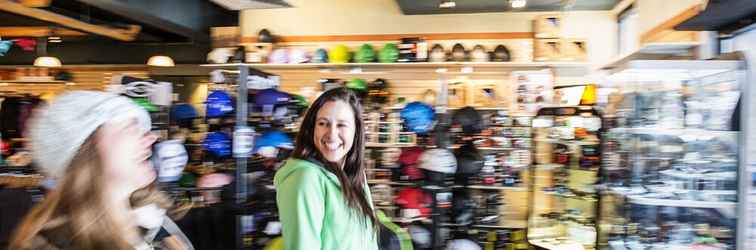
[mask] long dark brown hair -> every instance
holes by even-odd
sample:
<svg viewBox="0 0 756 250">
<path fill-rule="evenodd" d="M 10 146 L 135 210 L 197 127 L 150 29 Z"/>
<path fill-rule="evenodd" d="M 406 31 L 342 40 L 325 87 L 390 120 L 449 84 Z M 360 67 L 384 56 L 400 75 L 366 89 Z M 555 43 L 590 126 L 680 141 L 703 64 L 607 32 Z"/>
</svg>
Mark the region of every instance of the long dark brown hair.
<svg viewBox="0 0 756 250">
<path fill-rule="evenodd" d="M 365 171 L 363 163 L 364 151 L 364 126 L 362 120 L 362 109 L 358 97 L 350 90 L 342 87 L 332 89 L 325 92 L 314 101 L 308 110 L 304 118 L 296 139 L 296 146 L 291 156 L 301 159 L 315 159 L 321 162 L 325 167 L 329 171 L 337 176 L 341 184 L 341 191 L 346 200 L 348 206 L 364 215 L 370 221 L 373 226 L 378 225 L 377 220 L 365 193 Z M 351 148 L 345 157 L 343 169 L 335 163 L 327 161 L 320 153 L 317 149 L 313 140 L 317 114 L 326 103 L 335 101 L 342 101 L 348 104 L 354 113 L 355 137 Z"/>
<path fill-rule="evenodd" d="M 116 214 L 106 209 L 106 199 L 108 195 L 105 191 L 107 181 L 104 177 L 102 159 L 97 151 L 96 140 L 98 131 L 94 132 L 81 146 L 69 165 L 64 176 L 58 180 L 57 187 L 48 193 L 43 201 L 36 205 L 24 219 L 14 233 L 9 249 L 49 249 L 50 247 L 91 250 L 100 249 L 133 249 L 132 245 L 124 238 L 123 233 L 125 229 L 117 219 L 125 216 Z M 154 183 L 133 193 L 130 199 L 132 207 L 137 207 L 152 203 L 164 208 L 169 208 L 170 204 L 166 197 L 159 193 Z M 47 242 L 40 243 L 39 239 L 43 239 Z"/>
</svg>

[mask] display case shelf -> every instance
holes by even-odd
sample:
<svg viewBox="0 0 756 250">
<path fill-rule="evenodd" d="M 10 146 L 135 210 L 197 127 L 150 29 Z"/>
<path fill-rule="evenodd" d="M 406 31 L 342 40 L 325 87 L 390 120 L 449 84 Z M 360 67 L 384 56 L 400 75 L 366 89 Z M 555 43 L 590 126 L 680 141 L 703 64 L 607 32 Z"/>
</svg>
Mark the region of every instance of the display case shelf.
<svg viewBox="0 0 756 250">
<path fill-rule="evenodd" d="M 423 68 L 466 67 L 506 68 L 521 69 L 567 68 L 581 68 L 587 70 L 590 64 L 585 62 L 411 62 L 407 63 L 313 63 L 291 64 L 250 63 L 205 64 L 201 65 L 205 67 L 226 68 L 237 68 L 241 66 L 246 66 L 261 69 L 331 69 L 360 67 L 369 68 Z"/>
<path fill-rule="evenodd" d="M 666 128 L 644 127 L 635 127 L 633 128 L 627 127 L 610 128 L 608 132 L 615 133 L 641 134 L 658 135 L 667 135 L 676 136 L 689 135 L 687 136 L 696 135 L 706 136 L 719 135 L 723 135 L 728 136 L 737 135 L 740 131 L 714 130 L 709 130 L 697 128 Z"/>
<path fill-rule="evenodd" d="M 629 195 L 627 197 L 630 203 L 634 204 L 656 206 L 678 207 L 697 208 L 717 208 L 732 209 L 736 208 L 737 204 L 736 202 L 724 202 L 706 201 L 684 200 L 669 199 L 655 198 L 648 198 L 635 195 Z"/>
<path fill-rule="evenodd" d="M 509 222 L 505 224 L 507 225 L 487 225 L 477 224 L 467 225 L 463 224 L 447 223 L 442 223 L 441 225 L 445 227 L 462 227 L 466 226 L 474 228 L 489 229 L 523 229 L 527 228 L 527 222 L 522 221 L 524 222 Z"/>
</svg>

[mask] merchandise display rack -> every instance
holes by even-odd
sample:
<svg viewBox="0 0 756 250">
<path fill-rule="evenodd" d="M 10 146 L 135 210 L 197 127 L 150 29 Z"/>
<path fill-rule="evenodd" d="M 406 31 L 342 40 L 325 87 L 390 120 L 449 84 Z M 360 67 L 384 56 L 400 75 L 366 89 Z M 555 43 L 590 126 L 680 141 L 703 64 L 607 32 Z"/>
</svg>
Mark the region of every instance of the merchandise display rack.
<svg viewBox="0 0 756 250">
<path fill-rule="evenodd" d="M 748 102 L 749 98 L 745 93 L 744 62 L 736 60 L 651 60 L 636 58 L 611 67 L 606 86 L 618 88 L 622 97 L 610 128 L 605 132 L 603 174 L 600 189 L 603 209 L 599 219 L 599 246 L 612 249 L 631 246 L 678 247 L 704 246 L 713 249 L 744 249 L 742 232 L 744 213 L 741 202 L 745 191 L 738 183 L 746 172 L 741 158 L 746 149 L 743 130 L 749 123 L 742 119 L 744 112 L 736 107 Z"/>
</svg>

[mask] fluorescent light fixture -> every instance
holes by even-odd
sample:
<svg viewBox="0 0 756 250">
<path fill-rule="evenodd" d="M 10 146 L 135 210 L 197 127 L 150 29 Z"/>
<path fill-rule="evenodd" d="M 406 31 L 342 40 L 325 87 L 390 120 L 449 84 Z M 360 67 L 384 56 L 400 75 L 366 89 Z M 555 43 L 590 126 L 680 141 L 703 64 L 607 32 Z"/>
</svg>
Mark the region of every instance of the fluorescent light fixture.
<svg viewBox="0 0 756 250">
<path fill-rule="evenodd" d="M 510 3 L 512 8 L 522 8 L 526 6 L 527 4 L 527 0 L 511 0 Z"/>
<path fill-rule="evenodd" d="M 61 67 L 62 65 L 61 61 L 58 58 L 49 56 L 41 56 L 36 58 L 33 64 L 34 66 L 41 67 Z"/>
<path fill-rule="evenodd" d="M 147 64 L 147 65 L 151 66 L 162 67 L 171 67 L 175 66 L 173 59 L 168 56 L 158 55 L 157 56 L 153 56 L 148 59 Z"/>
<path fill-rule="evenodd" d="M 439 4 L 439 8 L 445 9 L 452 8 L 456 7 L 456 2 L 452 1 L 444 1 Z"/>
</svg>

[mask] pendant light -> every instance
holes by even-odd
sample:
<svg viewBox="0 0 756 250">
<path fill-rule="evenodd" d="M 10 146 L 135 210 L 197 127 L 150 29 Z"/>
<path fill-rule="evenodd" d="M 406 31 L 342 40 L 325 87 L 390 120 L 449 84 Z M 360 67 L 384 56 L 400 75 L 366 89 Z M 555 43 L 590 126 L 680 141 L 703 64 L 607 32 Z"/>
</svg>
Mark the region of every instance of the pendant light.
<svg viewBox="0 0 756 250">
<path fill-rule="evenodd" d="M 47 38 L 39 38 L 37 45 L 37 53 L 38 57 L 34 61 L 33 65 L 39 67 L 61 67 L 62 65 L 61 61 L 57 57 L 47 56 Z"/>
<path fill-rule="evenodd" d="M 525 7 L 527 4 L 527 0 L 511 0 L 510 3 L 512 8 L 517 9 Z"/>
<path fill-rule="evenodd" d="M 172 58 L 168 56 L 162 55 L 157 55 L 150 57 L 147 62 L 147 65 L 151 66 L 162 67 L 172 67 L 176 66 Z"/>
</svg>

